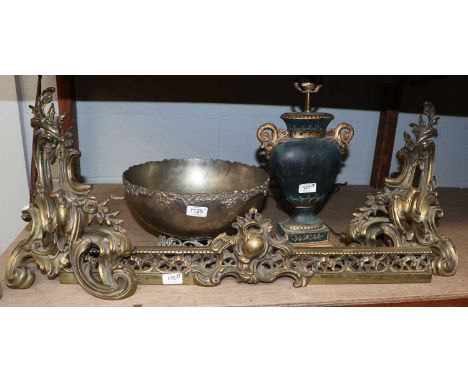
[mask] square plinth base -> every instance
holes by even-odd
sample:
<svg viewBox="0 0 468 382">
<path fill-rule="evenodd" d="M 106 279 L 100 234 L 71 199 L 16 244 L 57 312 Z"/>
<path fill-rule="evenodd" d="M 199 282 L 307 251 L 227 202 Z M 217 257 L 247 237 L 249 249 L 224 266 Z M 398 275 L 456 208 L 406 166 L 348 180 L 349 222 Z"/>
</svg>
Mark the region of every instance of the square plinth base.
<svg viewBox="0 0 468 382">
<path fill-rule="evenodd" d="M 283 222 L 279 222 L 278 225 L 278 233 L 281 235 L 288 235 L 288 241 L 293 244 L 311 244 L 315 245 L 321 243 L 329 243 L 329 229 L 324 223 L 321 227 L 314 229 L 305 230 L 297 229 L 293 229 L 287 228 Z"/>
</svg>

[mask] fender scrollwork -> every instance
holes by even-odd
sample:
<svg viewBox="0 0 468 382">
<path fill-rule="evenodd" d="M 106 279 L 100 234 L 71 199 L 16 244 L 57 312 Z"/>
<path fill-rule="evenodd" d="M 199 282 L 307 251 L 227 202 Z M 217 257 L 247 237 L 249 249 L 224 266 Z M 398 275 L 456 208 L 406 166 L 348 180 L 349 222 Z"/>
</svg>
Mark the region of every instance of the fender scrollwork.
<svg viewBox="0 0 468 382">
<path fill-rule="evenodd" d="M 431 266 L 434 275 L 449 276 L 455 274 L 458 261 L 458 255 L 454 244 L 451 239 L 440 233 L 436 225 L 436 219 L 443 216 L 443 211 L 438 203 L 436 179 L 433 173 L 435 157 L 435 142 L 431 139 L 437 137 L 437 130 L 438 118 L 431 103 L 425 101 L 423 114 L 419 118 L 418 123 L 411 123 L 413 137 L 408 132 L 404 133 L 405 146 L 397 152 L 397 157 L 401 162 L 401 170 L 399 176 L 386 178 L 384 190 L 367 196 L 366 206 L 360 208 L 355 212 L 346 232 L 347 241 L 352 245 L 376 247 L 379 240 L 392 246 L 397 247 L 425 246 L 431 248 L 433 255 Z"/>
<path fill-rule="evenodd" d="M 32 199 L 29 207 L 22 212 L 22 216 L 25 221 L 32 221 L 32 227 L 29 237 L 18 244 L 9 258 L 5 277 L 7 286 L 13 288 L 28 288 L 34 283 L 35 275 L 27 265 L 31 261 L 51 279 L 57 277 L 63 269 L 72 269 L 80 285 L 89 293 L 97 297 L 107 299 L 119 299 L 128 297 L 135 292 L 137 282 L 134 271 L 121 265 L 121 259 L 131 255 L 131 243 L 124 229 L 121 225 L 123 221 L 116 218 L 117 212 L 111 212 L 107 204 L 109 200 L 99 203 L 90 194 L 92 186 L 78 183 L 75 178 L 73 168 L 74 159 L 80 156 L 80 152 L 72 148 L 73 142 L 71 134 L 63 132 L 64 115 L 57 116 L 52 101 L 55 88 L 48 88 L 41 92 L 39 85 L 31 123 L 34 135 L 33 162 L 37 170 L 37 176 L 33 177 L 32 190 Z M 58 160 L 59 177 L 57 183 L 52 179 L 51 165 Z M 84 259 L 91 248 L 98 250 L 93 265 Z"/>
</svg>

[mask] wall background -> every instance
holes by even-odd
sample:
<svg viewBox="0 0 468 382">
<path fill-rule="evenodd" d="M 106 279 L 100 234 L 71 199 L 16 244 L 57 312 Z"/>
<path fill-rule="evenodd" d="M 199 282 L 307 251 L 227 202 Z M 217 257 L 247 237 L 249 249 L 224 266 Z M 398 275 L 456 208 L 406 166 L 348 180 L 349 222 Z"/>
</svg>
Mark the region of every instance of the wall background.
<svg viewBox="0 0 468 382">
<path fill-rule="evenodd" d="M 256 130 L 262 123 L 271 122 L 282 128 L 286 128 L 279 115 L 291 110 L 291 105 L 278 106 L 196 103 L 81 101 L 76 104 L 79 140 L 82 153 L 81 172 L 88 183 L 121 183 L 121 173 L 133 164 L 154 160 L 161 160 L 167 158 L 217 158 L 257 165 L 256 152 L 259 146 L 256 136 Z M 350 123 L 356 130 L 351 146 L 350 154 L 336 181 L 358 185 L 369 184 L 379 115 L 378 111 L 320 108 L 320 112 L 329 112 L 335 115 L 335 120 L 331 122 L 330 128 L 342 121 Z M 436 176 L 441 187 L 468 187 L 468 171 L 454 171 L 454 168 L 468 162 L 468 153 L 463 142 L 468 142 L 468 117 L 440 115 L 437 145 Z M 30 159 L 32 137 L 29 122 L 31 116 L 28 105 L 33 104 L 36 90 L 36 76 L 17 76 L 18 93 L 26 155 Z M 395 141 L 391 172 L 398 171 L 398 163 L 395 157 L 396 151 L 403 146 L 403 131 L 410 131 L 409 123 L 418 121 L 418 114 L 400 113 Z M 55 85 L 55 76 L 43 76 L 43 88 Z"/>
<path fill-rule="evenodd" d="M 256 130 L 262 123 L 273 122 L 279 127 L 285 127 L 279 115 L 289 110 L 288 106 L 212 104 L 123 102 L 77 102 L 77 108 L 79 131 L 79 139 L 83 157 L 81 164 L 82 173 L 91 183 L 121 183 L 121 173 L 131 165 L 152 160 L 161 160 L 167 158 L 217 158 L 257 165 L 256 151 L 260 145 L 256 137 Z M 350 155 L 339 177 L 339 181 L 348 181 L 353 184 L 368 184 L 370 175 L 375 139 L 379 113 L 348 110 L 326 109 L 335 115 L 336 120 L 332 122 L 332 127 L 341 121 L 347 121 L 358 128 Z"/>
<path fill-rule="evenodd" d="M 0 159 L 0 173 L 3 180 L 1 188 L 0 243 L 0 254 L 4 251 L 10 243 L 24 227 L 26 223 L 22 220 L 20 216 L 22 208 L 29 202 L 29 195 L 24 151 L 23 146 L 22 128 L 17 94 L 15 80 L 15 76 L 0 76 L 0 125 L 1 129 L 0 150 L 1 155 Z"/>
</svg>

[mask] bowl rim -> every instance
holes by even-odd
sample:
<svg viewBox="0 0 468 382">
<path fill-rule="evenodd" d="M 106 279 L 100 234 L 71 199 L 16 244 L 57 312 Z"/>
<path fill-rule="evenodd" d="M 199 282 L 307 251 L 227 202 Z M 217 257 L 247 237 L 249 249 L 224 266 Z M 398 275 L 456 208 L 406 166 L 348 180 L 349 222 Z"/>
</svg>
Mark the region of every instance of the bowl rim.
<svg viewBox="0 0 468 382">
<path fill-rule="evenodd" d="M 125 192 L 137 196 L 142 195 L 154 198 L 165 204 L 171 204 L 181 200 L 186 205 L 207 202 L 218 201 L 229 207 L 240 201 L 246 201 L 260 194 L 267 194 L 270 178 L 267 172 L 263 169 L 254 165 L 249 165 L 241 162 L 218 159 L 205 159 L 197 158 L 175 159 L 166 159 L 158 161 L 150 161 L 130 166 L 122 175 Z M 218 193 L 180 193 L 172 191 L 165 191 L 151 190 L 146 187 L 132 183 L 128 178 L 128 174 L 133 168 L 140 167 L 154 163 L 160 164 L 160 163 L 177 161 L 178 162 L 186 162 L 192 160 L 198 160 L 207 162 L 215 162 L 233 165 L 234 164 L 254 169 L 262 173 L 265 179 L 264 182 L 255 187 L 238 190 L 227 191 Z"/>
</svg>

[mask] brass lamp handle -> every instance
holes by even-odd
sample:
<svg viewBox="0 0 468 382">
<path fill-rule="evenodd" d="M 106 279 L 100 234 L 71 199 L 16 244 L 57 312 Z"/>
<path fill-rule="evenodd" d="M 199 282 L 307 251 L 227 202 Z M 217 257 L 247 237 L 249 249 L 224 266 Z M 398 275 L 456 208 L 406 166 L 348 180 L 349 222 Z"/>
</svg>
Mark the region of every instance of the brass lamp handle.
<svg viewBox="0 0 468 382">
<path fill-rule="evenodd" d="M 349 144 L 352 139 L 354 135 L 354 129 L 350 124 L 346 123 L 340 123 L 333 129 L 327 132 L 327 136 L 335 141 L 340 147 L 342 154 L 346 154 L 349 148 Z"/>
<path fill-rule="evenodd" d="M 265 150 L 268 155 L 272 152 L 276 145 L 287 140 L 289 136 L 288 132 L 277 127 L 271 123 L 267 123 L 257 128 L 257 138 L 261 143 L 261 147 Z"/>
</svg>

